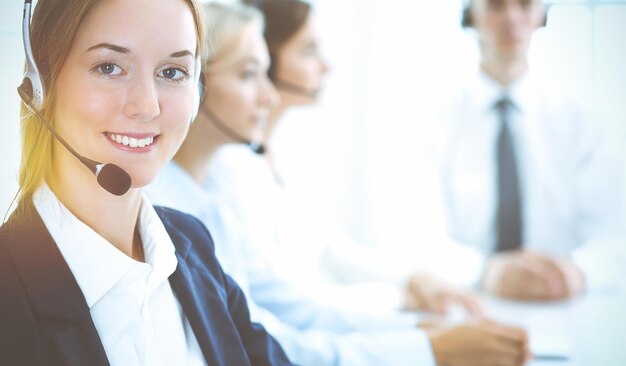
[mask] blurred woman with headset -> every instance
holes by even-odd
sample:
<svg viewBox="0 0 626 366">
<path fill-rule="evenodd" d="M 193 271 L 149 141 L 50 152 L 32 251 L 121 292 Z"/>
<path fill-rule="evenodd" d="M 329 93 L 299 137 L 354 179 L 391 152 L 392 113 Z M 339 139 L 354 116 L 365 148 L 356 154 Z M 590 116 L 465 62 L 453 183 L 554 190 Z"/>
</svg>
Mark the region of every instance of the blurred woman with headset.
<svg viewBox="0 0 626 366">
<path fill-rule="evenodd" d="M 0 230 L 0 357 L 2 364 L 23 365 L 207 365 L 290 364 L 279 344 L 258 325 L 250 322 L 246 301 L 239 287 L 223 273 L 213 253 L 211 237 L 205 227 L 192 217 L 170 209 L 154 207 L 141 192 L 177 150 L 185 136 L 194 111 L 195 79 L 204 48 L 203 11 L 195 0 L 162 0 L 157 7 L 148 0 L 39 0 L 30 26 L 31 0 L 24 1 L 24 41 L 27 57 L 27 73 L 19 91 L 25 105 L 22 111 L 22 159 L 20 171 L 20 194 L 17 208 Z"/>
<path fill-rule="evenodd" d="M 161 204 L 182 210 L 200 218 L 210 229 L 215 239 L 217 255 L 226 272 L 235 278 L 247 294 L 252 317 L 266 326 L 280 341 L 287 353 L 295 362 L 305 365 L 379 365 L 426 364 L 456 362 L 460 359 L 489 365 L 488 359 L 496 357 L 511 365 L 521 364 L 525 358 L 526 334 L 520 329 L 507 327 L 488 321 L 437 328 L 428 335 L 415 327 L 419 319 L 412 314 L 392 314 L 367 311 L 345 311 L 337 307 L 321 305 L 307 293 L 309 288 L 292 283 L 289 277 L 276 272 L 271 259 L 289 260 L 284 247 L 271 248 L 274 220 L 276 179 L 268 163 L 264 142 L 283 111 L 292 105 L 312 103 L 321 84 L 326 67 L 320 64 L 310 21 L 309 5 L 298 1 L 282 1 L 280 23 L 293 29 L 283 39 L 296 45 L 295 49 L 280 49 L 283 45 L 269 43 L 269 55 L 262 37 L 262 24 L 258 12 L 244 6 L 211 4 L 207 6 L 208 21 L 212 26 L 214 57 L 203 68 L 203 97 L 198 116 L 180 150 L 151 186 L 149 192 L 151 198 Z M 270 75 L 292 72 L 295 80 L 285 77 L 279 88 L 303 91 L 294 93 L 279 92 L 281 100 L 267 77 L 268 66 Z M 269 57 L 275 50 L 285 54 L 286 65 L 278 63 L 278 69 L 271 70 Z M 308 65 L 298 64 L 303 44 L 311 58 Z M 303 10 L 301 19 L 294 21 L 288 10 L 294 6 Z M 307 67 L 311 70 L 309 84 L 297 76 Z M 238 205 L 238 200 L 251 200 L 256 209 Z M 268 18 L 266 35 L 275 28 L 274 18 Z M 224 155 L 235 156 L 236 161 L 223 159 Z M 379 292 L 369 297 L 375 299 Z"/>
</svg>

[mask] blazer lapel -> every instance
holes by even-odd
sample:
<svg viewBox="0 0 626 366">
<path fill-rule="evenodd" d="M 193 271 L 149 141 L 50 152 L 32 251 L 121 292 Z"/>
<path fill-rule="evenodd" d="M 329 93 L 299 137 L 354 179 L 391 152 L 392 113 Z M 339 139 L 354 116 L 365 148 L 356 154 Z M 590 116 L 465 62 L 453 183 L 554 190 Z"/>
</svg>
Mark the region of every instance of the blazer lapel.
<svg viewBox="0 0 626 366">
<path fill-rule="evenodd" d="M 169 234 L 176 247 L 178 266 L 176 270 L 170 277 L 170 283 L 179 300 L 199 343 L 208 365 L 249 365 L 250 361 L 242 350 L 244 346 L 227 309 L 228 299 L 224 289 L 206 269 L 208 258 L 200 258 L 200 254 L 190 250 L 192 243 L 184 234 L 178 231 L 165 220 L 163 221 Z"/>
<path fill-rule="evenodd" d="M 39 331 L 43 351 L 50 351 L 48 359 L 52 365 L 109 365 L 107 358 L 83 295 L 70 270 L 31 202 L 25 207 L 20 215 L 12 215 L 10 226 L 15 228 L 9 234 L 14 236 L 9 242 L 8 248 L 12 259 L 23 283 L 31 303 Z"/>
</svg>

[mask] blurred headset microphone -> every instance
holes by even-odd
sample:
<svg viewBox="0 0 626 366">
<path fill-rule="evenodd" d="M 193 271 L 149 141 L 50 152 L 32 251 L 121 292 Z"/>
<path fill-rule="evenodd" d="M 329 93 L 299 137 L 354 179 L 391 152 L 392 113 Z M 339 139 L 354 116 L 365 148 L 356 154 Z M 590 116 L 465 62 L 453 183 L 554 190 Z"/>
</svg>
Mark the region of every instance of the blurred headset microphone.
<svg viewBox="0 0 626 366">
<path fill-rule="evenodd" d="M 209 109 L 207 106 L 201 107 L 204 97 L 204 93 L 205 89 L 201 81 L 198 88 L 200 100 L 199 109 L 199 113 L 203 114 L 220 132 L 237 142 L 247 145 L 254 153 L 262 155 L 266 152 L 265 145 L 259 141 L 255 141 L 246 138 L 228 126 L 228 124 Z"/>
<path fill-rule="evenodd" d="M 294 83 L 288 82 L 284 80 L 274 78 L 273 81 L 274 86 L 278 89 L 292 93 L 301 96 L 313 99 L 317 98 L 321 90 L 310 89 Z"/>
</svg>

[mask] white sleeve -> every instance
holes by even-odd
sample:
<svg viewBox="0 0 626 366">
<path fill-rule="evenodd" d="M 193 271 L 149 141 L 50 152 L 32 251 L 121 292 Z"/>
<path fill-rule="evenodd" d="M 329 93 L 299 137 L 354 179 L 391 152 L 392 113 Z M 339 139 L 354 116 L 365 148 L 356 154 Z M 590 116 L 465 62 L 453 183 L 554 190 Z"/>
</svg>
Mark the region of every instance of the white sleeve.
<svg viewBox="0 0 626 366">
<path fill-rule="evenodd" d="M 435 365 L 434 359 L 429 341 L 425 333 L 415 328 L 370 332 L 352 332 L 342 334 L 319 329 L 299 329 L 283 322 L 270 312 L 261 308 L 252 311 L 254 321 L 262 323 L 265 327 L 279 342 L 289 357 L 294 363 L 306 366 L 343 365 L 347 366 L 352 365 L 374 366 L 383 365 L 393 366 L 416 365 Z"/>
<path fill-rule="evenodd" d="M 424 333 L 416 327 L 419 318 L 416 314 L 404 313 L 377 313 L 341 310 L 334 307 L 321 305 L 317 299 L 309 297 L 309 290 L 299 289 L 267 273 L 249 273 L 250 293 L 249 303 L 253 320 L 261 323 L 281 344 L 291 359 L 297 364 L 317 366 L 322 365 L 435 365 L 429 341 Z"/>
<path fill-rule="evenodd" d="M 347 333 L 357 331 L 374 331 L 394 329 L 413 329 L 419 321 L 419 315 L 415 313 L 405 313 L 394 311 L 374 311 L 370 308 L 351 308 L 347 305 L 338 307 L 337 301 L 327 301 L 320 299 L 319 292 L 311 291 L 307 284 L 302 288 L 297 287 L 292 283 L 284 281 L 267 271 L 253 271 L 248 267 L 248 280 L 250 287 L 250 298 L 256 305 L 265 309 L 279 317 L 283 322 L 300 329 L 316 328 L 339 333 Z"/>
</svg>

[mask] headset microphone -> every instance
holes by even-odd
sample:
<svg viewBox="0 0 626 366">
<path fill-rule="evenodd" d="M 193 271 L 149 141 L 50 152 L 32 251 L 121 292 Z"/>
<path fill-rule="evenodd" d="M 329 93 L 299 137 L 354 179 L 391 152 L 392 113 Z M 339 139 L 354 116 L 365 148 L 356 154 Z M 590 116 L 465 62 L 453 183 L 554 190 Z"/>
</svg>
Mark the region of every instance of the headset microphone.
<svg viewBox="0 0 626 366">
<path fill-rule="evenodd" d="M 263 143 L 245 138 L 230 128 L 229 128 L 227 123 L 226 123 L 206 107 L 202 108 L 201 105 L 204 99 L 205 89 L 203 83 L 199 80 L 197 80 L 198 90 L 198 103 L 196 111 L 205 115 L 213 125 L 225 135 L 237 142 L 248 145 L 253 152 L 261 155 L 265 154 L 266 150 L 265 146 Z"/>
<path fill-rule="evenodd" d="M 230 138 L 240 143 L 248 145 L 252 151 L 256 153 L 261 155 L 265 153 L 266 151 L 264 144 L 254 141 L 245 138 L 230 128 L 229 128 L 227 124 L 219 118 L 213 113 L 205 107 L 200 109 L 200 112 L 204 114 L 213 124 L 219 130 L 224 134 Z"/>
<path fill-rule="evenodd" d="M 290 92 L 294 94 L 314 99 L 318 97 L 320 90 L 309 89 L 299 85 L 293 83 L 278 79 L 274 79 L 273 82 L 274 86 L 279 89 Z"/>
<path fill-rule="evenodd" d="M 45 91 L 32 51 L 30 40 L 30 32 L 31 0 L 25 0 L 24 7 L 22 30 L 23 30 L 23 38 L 26 60 L 26 70 L 22 83 L 17 89 L 19 96 L 25 105 L 43 124 L 60 143 L 73 155 L 82 163 L 94 173 L 100 186 L 112 194 L 120 196 L 126 193 L 129 189 L 131 185 L 131 179 L 127 172 L 118 166 L 110 163 L 105 164 L 91 160 L 77 153 L 52 127 L 40 113 L 40 111 L 44 104 Z"/>
</svg>

